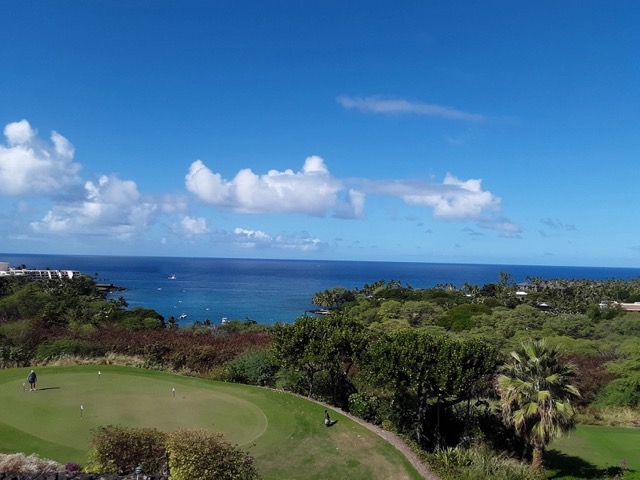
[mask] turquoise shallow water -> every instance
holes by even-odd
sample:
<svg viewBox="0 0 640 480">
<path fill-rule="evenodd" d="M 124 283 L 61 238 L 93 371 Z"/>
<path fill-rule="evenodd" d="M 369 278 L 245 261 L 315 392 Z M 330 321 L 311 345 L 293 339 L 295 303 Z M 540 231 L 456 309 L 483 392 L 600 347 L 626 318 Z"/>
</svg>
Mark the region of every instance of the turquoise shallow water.
<svg viewBox="0 0 640 480">
<path fill-rule="evenodd" d="M 353 288 L 382 279 L 397 280 L 417 288 L 427 288 L 446 283 L 461 286 L 466 281 L 480 286 L 498 281 L 500 272 L 508 272 L 516 282 L 525 281 L 526 277 L 598 279 L 627 279 L 640 277 L 640 268 L 567 267 L 556 266 L 450 264 L 385 262 L 316 261 L 158 257 L 77 256 L 61 255 L 0 254 L 0 261 L 9 262 L 11 266 L 25 265 L 29 268 L 42 268 L 78 270 L 96 277 L 99 282 L 111 283 L 127 288 L 121 294 L 131 306 L 141 306 L 154 309 L 166 317 L 187 315 L 179 324 L 208 319 L 218 324 L 223 317 L 231 319 L 252 319 L 261 323 L 288 322 L 316 307 L 310 303 L 314 293 L 337 286 Z"/>
</svg>

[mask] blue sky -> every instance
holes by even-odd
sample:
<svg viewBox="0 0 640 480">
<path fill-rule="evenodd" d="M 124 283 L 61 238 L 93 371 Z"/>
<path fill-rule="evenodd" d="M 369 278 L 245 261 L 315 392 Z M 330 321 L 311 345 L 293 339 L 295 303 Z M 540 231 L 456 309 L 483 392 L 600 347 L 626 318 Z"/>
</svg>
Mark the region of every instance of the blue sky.
<svg viewBox="0 0 640 480">
<path fill-rule="evenodd" d="M 5 0 L 0 5 L 0 222 L 0 252 L 371 260 L 436 262 L 640 267 L 640 119 L 640 4 L 634 1 L 489 1 L 485 2 L 383 1 L 56 1 Z"/>
</svg>

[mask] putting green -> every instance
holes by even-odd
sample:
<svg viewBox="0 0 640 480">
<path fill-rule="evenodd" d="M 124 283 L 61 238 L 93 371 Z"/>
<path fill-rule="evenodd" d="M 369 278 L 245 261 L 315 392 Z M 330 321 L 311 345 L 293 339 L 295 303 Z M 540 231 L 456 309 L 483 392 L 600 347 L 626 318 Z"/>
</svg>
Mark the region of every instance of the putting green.
<svg viewBox="0 0 640 480">
<path fill-rule="evenodd" d="M 182 428 L 208 428 L 224 432 L 232 443 L 245 444 L 257 439 L 267 428 L 267 418 L 255 404 L 214 389 L 172 383 L 167 381 L 130 375 L 113 374 L 107 369 L 98 376 L 97 372 L 49 373 L 43 376 L 37 391 L 23 390 L 22 382 L 14 380 L 5 384 L 4 388 L 7 393 L 0 401 L 0 422 L 48 441 L 73 447 L 80 442 L 88 444 L 90 437 L 90 430 L 100 425 L 119 424 L 135 427 L 153 427 L 166 431 Z"/>
<path fill-rule="evenodd" d="M 301 398 L 284 393 L 255 387 L 211 381 L 134 368 L 109 366 L 72 366 L 38 368 L 38 390 L 30 393 L 28 384 L 24 385 L 29 369 L 0 370 L 0 452 L 16 452 L 33 453 L 65 463 L 73 461 L 84 465 L 90 444 L 91 431 L 100 425 L 117 424 L 136 427 L 153 427 L 166 431 L 182 428 L 205 428 L 223 432 L 227 440 L 240 446 L 253 455 L 262 478 L 303 479 L 347 478 L 354 479 L 416 479 L 421 478 L 397 450 L 374 433 L 336 412 L 330 412 L 337 424 L 329 429 L 323 425 L 324 407 Z"/>
</svg>

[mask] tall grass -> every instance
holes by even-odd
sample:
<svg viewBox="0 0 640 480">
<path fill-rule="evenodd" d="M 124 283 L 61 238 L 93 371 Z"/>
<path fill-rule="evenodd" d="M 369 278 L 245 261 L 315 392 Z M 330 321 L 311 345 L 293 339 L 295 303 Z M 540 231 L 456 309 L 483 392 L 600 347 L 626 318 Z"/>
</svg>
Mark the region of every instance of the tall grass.
<svg viewBox="0 0 640 480">
<path fill-rule="evenodd" d="M 588 408 L 578 414 L 577 419 L 578 424 L 615 427 L 640 427 L 640 408 L 622 407 L 603 407 L 601 408 Z"/>
<path fill-rule="evenodd" d="M 541 480 L 545 478 L 544 473 L 536 470 L 518 460 L 493 451 L 487 447 L 478 445 L 467 448 L 447 448 L 433 454 L 429 462 L 431 466 L 437 469 L 443 480 Z"/>
</svg>

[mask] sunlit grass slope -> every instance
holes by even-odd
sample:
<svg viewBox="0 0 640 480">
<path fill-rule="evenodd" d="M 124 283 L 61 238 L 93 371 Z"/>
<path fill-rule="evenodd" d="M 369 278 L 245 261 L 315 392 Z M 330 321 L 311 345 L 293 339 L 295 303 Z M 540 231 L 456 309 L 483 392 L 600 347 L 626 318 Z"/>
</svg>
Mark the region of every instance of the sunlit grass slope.
<svg viewBox="0 0 640 480">
<path fill-rule="evenodd" d="M 566 475 L 559 475 L 553 478 L 593 478 L 594 472 L 601 472 L 610 467 L 620 467 L 624 464 L 626 468 L 635 472 L 634 478 L 640 478 L 640 429 L 636 428 L 608 427 L 590 426 L 579 426 L 568 436 L 556 440 L 550 445 L 549 460 L 551 470 L 566 472 Z"/>
<path fill-rule="evenodd" d="M 117 424 L 139 427 L 154 427 L 166 431 L 181 428 L 208 428 L 223 432 L 228 441 L 239 445 L 255 457 L 260 474 L 266 479 L 318 479 L 337 478 L 364 479 L 414 479 L 421 478 L 397 450 L 374 433 L 336 412 L 331 417 L 339 422 L 329 429 L 323 425 L 324 407 L 292 395 L 260 388 L 211 381 L 134 368 L 107 366 L 73 366 L 38 368 L 38 391 L 32 392 L 24 385 L 29 369 L 0 370 L 0 452 L 37 453 L 41 456 L 63 462 L 85 463 L 92 430 L 100 425 Z"/>
</svg>

